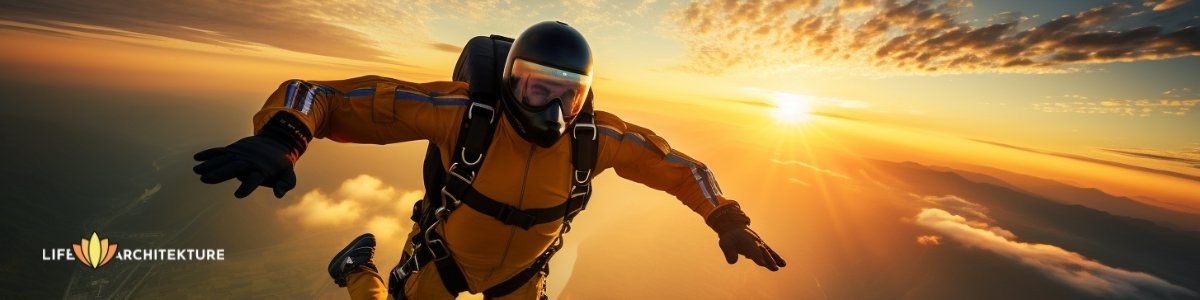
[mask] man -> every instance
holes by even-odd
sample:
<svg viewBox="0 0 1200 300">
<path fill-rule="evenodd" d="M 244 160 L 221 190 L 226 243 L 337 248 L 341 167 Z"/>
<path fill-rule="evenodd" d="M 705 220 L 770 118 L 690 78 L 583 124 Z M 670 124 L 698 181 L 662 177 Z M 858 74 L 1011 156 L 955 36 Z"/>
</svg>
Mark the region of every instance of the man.
<svg viewBox="0 0 1200 300">
<path fill-rule="evenodd" d="M 254 118 L 256 135 L 195 154 L 200 164 L 193 169 L 208 184 L 236 178 L 242 182 L 234 194 L 241 199 L 260 186 L 272 187 L 277 198 L 296 186 L 293 166 L 312 138 L 326 138 L 340 142 L 385 144 L 425 139 L 437 146 L 441 166 L 449 175 L 440 206 L 429 203 L 417 207 L 422 221 L 415 225 L 400 265 L 393 269 L 389 287 L 396 298 L 447 299 L 464 290 L 498 299 L 535 299 L 544 297 L 545 260 L 554 252 L 579 205 L 568 202 L 591 189 L 586 183 L 599 172 L 611 168 L 623 177 L 672 194 L 697 213 L 719 234 L 719 245 L 731 265 L 741 254 L 773 272 L 786 263 L 748 227 L 750 221 L 736 201 L 725 198 L 706 166 L 674 149 L 648 129 L 624 122 L 613 114 L 590 110 L 592 59 L 587 41 L 574 29 L 560 22 L 542 22 L 527 29 L 513 43 L 503 66 L 498 118 L 491 107 L 472 100 L 467 82 L 413 83 L 374 76 L 337 81 L 288 81 L 280 86 Z M 387 299 L 385 284 L 372 261 L 375 243 L 373 235 L 363 234 L 335 256 L 328 269 L 338 286 L 346 286 L 355 299 Z M 592 161 L 595 171 L 582 172 L 574 140 L 589 138 L 596 142 L 595 152 L 581 161 Z M 476 154 L 461 143 L 481 128 L 494 128 L 484 152 Z M 580 126 L 593 130 L 591 135 L 577 136 Z M 491 127 L 471 125 L 468 121 L 495 125 Z M 558 214 L 540 219 L 546 210 Z"/>
</svg>

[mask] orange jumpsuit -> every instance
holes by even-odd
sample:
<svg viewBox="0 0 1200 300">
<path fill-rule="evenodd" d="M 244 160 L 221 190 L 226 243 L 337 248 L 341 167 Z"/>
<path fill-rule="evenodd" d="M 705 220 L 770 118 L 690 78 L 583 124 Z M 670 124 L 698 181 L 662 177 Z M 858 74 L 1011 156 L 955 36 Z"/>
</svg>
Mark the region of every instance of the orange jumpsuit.
<svg viewBox="0 0 1200 300">
<path fill-rule="evenodd" d="M 467 82 L 414 83 L 376 76 L 365 76 L 341 81 L 286 81 L 278 88 L 254 117 L 255 132 L 278 111 L 292 113 L 305 123 L 316 138 L 326 138 L 339 142 L 384 144 L 419 140 L 429 140 L 440 148 L 444 167 L 448 167 L 457 138 L 462 116 L 469 104 Z M 666 141 L 649 130 L 623 121 L 611 113 L 596 110 L 595 117 L 599 139 L 596 173 L 612 168 L 622 177 L 671 194 L 702 217 L 707 217 L 715 208 L 736 203 L 723 196 L 710 171 L 701 163 L 669 147 Z M 550 148 L 541 148 L 522 139 L 503 116 L 497 115 L 497 127 L 488 154 L 474 182 L 474 188 L 491 198 L 522 209 L 554 207 L 567 199 L 572 172 L 570 136 L 566 133 Z M 437 228 L 464 274 L 470 292 L 478 293 L 506 280 L 528 267 L 555 239 L 563 225 L 561 220 L 536 225 L 528 230 L 504 224 L 467 206 L 460 206 Z M 429 265 L 407 279 L 405 292 L 410 299 L 453 298 L 445 290 L 435 269 Z M 386 298 L 383 281 L 375 272 L 353 272 L 349 277 L 349 289 L 353 297 L 368 296 L 380 299 Z M 541 294 L 542 276 L 537 276 L 524 287 L 504 298 L 532 299 Z"/>
</svg>

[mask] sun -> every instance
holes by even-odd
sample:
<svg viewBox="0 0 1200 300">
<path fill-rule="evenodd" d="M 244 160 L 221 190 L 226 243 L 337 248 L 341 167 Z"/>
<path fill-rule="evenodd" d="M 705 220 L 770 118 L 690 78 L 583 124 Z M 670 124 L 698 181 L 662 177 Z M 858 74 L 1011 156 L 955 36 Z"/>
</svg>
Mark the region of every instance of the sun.
<svg viewBox="0 0 1200 300">
<path fill-rule="evenodd" d="M 777 120 L 786 123 L 800 123 L 808 120 L 811 116 L 812 110 L 811 103 L 806 97 L 793 94 L 779 93 L 774 96 L 775 107 L 772 114 Z"/>
</svg>

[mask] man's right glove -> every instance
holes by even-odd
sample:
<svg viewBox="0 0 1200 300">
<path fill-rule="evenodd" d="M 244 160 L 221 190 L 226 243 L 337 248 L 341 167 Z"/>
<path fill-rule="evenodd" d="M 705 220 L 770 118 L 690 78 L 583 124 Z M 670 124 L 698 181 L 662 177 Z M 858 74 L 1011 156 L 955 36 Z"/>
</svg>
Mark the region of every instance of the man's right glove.
<svg viewBox="0 0 1200 300">
<path fill-rule="evenodd" d="M 304 124 L 291 114 L 279 112 L 263 126 L 258 134 L 241 139 L 227 146 L 208 149 L 195 154 L 194 159 L 201 162 L 192 169 L 195 173 L 201 175 L 201 182 L 215 184 L 237 177 L 242 183 L 234 193 L 235 197 L 242 198 L 248 195 L 259 186 L 272 187 L 275 197 L 279 198 L 296 186 L 296 176 L 293 169 L 294 164 L 305 150 L 312 135 Z"/>
<path fill-rule="evenodd" d="M 740 209 L 740 205 L 736 204 L 722 206 L 710 214 L 706 222 L 719 236 L 719 245 L 728 263 L 732 264 L 736 263 L 739 253 L 759 265 L 775 272 L 781 267 L 786 266 L 786 262 L 772 249 L 752 230 L 748 226 L 751 219 Z"/>
</svg>

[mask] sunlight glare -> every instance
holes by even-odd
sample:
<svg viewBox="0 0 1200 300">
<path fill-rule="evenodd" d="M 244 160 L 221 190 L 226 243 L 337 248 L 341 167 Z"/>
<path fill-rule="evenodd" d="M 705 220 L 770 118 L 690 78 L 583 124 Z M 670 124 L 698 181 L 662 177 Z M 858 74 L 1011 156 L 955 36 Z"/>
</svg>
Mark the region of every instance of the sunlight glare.
<svg viewBox="0 0 1200 300">
<path fill-rule="evenodd" d="M 777 120 L 786 123 L 800 123 L 808 120 L 812 111 L 811 104 L 806 97 L 798 95 L 785 93 L 779 93 L 774 96 L 775 108 L 772 113 Z"/>
</svg>

